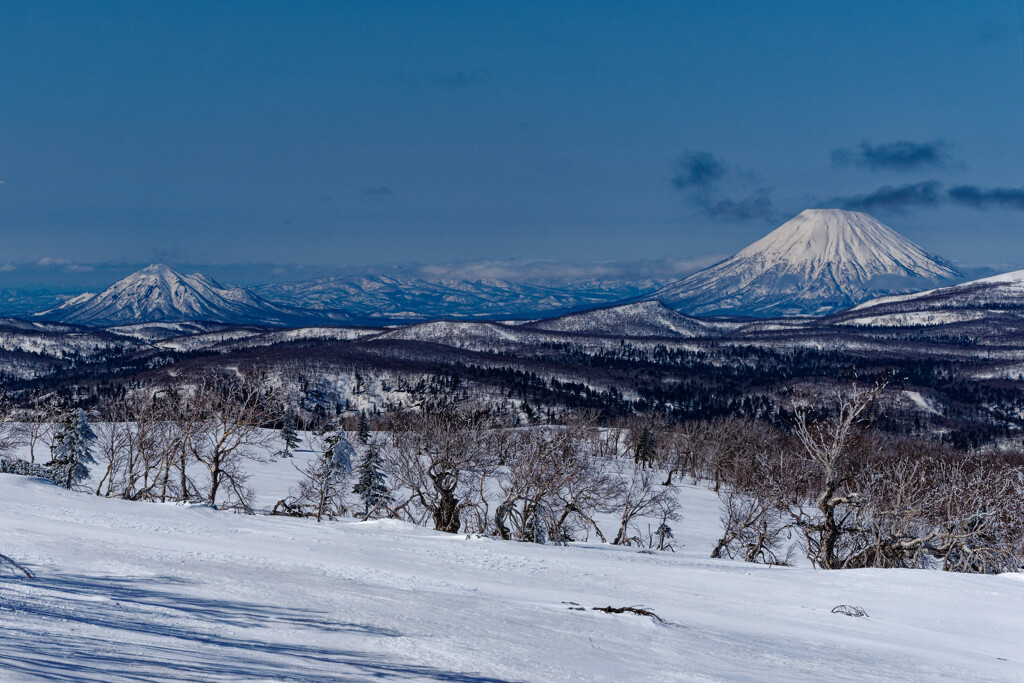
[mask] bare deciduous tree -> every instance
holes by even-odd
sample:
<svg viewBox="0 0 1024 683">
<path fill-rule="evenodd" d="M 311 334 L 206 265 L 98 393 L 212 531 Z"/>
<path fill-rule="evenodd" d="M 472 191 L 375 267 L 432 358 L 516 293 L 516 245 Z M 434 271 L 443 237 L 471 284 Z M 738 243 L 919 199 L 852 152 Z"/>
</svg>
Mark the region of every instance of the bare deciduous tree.
<svg viewBox="0 0 1024 683">
<path fill-rule="evenodd" d="M 489 419 L 486 409 L 446 402 L 425 404 L 417 412 L 409 411 L 392 415 L 382 425 L 389 436 L 381 451 L 389 478 L 410 492 L 410 498 L 396 506 L 396 512 L 416 507 L 424 513 L 413 521 L 421 522 L 429 515 L 438 530 L 456 534 L 462 528 L 462 511 L 482 505 L 482 478 L 487 476 L 495 462 L 493 456 L 483 447 Z"/>
<path fill-rule="evenodd" d="M 246 461 L 263 460 L 276 435 L 269 427 L 274 424 L 280 404 L 276 390 L 264 375 L 253 373 L 204 373 L 195 378 L 195 384 L 188 400 L 188 411 L 195 419 L 186 424 L 187 446 L 195 460 L 206 468 L 209 478 L 206 499 L 210 505 L 217 505 L 220 499 L 224 505 L 251 512 L 252 491 L 245 485 L 248 477 L 242 466 Z"/>
<path fill-rule="evenodd" d="M 626 464 L 619 460 L 615 467 L 616 474 L 625 482 L 619 501 L 620 519 L 620 526 L 613 541 L 613 545 L 629 545 L 634 542 L 635 537 L 629 535 L 630 526 L 637 517 L 654 516 L 669 520 L 677 518 L 678 501 L 672 491 L 658 482 L 659 474 L 654 470 L 645 467 L 643 463 L 637 462 Z"/>
<path fill-rule="evenodd" d="M 868 387 L 855 386 L 848 392 L 837 391 L 834 395 L 833 413 L 819 417 L 810 405 L 796 406 L 793 431 L 800 447 L 800 454 L 810 469 L 818 490 L 814 503 L 816 514 L 809 514 L 803 509 L 794 509 L 794 521 L 804 534 L 808 558 L 818 567 L 829 569 L 841 568 L 843 560 L 837 552 L 849 529 L 846 524 L 853 518 L 855 508 L 859 503 L 858 496 L 848 485 L 854 478 L 850 458 L 856 438 L 866 423 L 869 409 L 885 387 L 885 380 Z"/>
</svg>

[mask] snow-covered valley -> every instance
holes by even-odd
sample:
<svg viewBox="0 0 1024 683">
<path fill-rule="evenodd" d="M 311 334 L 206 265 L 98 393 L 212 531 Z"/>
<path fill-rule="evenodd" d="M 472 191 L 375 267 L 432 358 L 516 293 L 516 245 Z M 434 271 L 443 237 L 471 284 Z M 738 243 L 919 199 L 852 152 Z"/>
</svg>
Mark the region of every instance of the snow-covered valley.
<svg viewBox="0 0 1024 683">
<path fill-rule="evenodd" d="M 5 573 L 0 580 L 0 680 L 339 680 L 547 681 L 702 680 L 1024 680 L 1024 582 L 1019 575 L 967 575 L 921 570 L 816 570 L 806 566 L 786 568 L 707 558 L 720 530 L 718 498 L 705 488 L 681 484 L 682 521 L 676 524 L 677 552 L 647 552 L 595 543 L 548 546 L 441 533 L 394 520 L 317 522 L 294 518 L 238 515 L 201 506 L 132 502 L 67 491 L 35 478 L 0 474 L 0 549 L 35 571 L 34 581 Z M 258 504 L 269 505 L 298 478 L 290 460 L 276 460 L 253 468 Z M 602 613 L 590 608 L 643 605 L 667 623 L 646 616 Z M 841 604 L 861 606 L 870 616 L 856 619 L 831 610 Z"/>
</svg>

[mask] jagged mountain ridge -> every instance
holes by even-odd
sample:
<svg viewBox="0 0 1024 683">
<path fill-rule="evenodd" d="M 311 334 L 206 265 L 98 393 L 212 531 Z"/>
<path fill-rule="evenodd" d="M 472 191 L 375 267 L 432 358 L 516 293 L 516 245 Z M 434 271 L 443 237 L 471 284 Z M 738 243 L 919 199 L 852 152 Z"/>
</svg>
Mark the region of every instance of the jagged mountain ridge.
<svg viewBox="0 0 1024 683">
<path fill-rule="evenodd" d="M 225 287 L 202 273 L 184 275 L 163 264 L 153 264 L 120 280 L 98 294 L 86 293 L 69 299 L 55 308 L 36 314 L 38 318 L 66 323 L 94 326 L 108 326 L 143 323 L 200 321 L 239 324 L 289 325 L 308 324 L 315 319 L 323 319 L 327 315 L 320 311 L 315 317 L 303 311 L 271 303 L 243 288 Z M 341 314 L 334 314 L 340 323 L 345 319 Z"/>
<path fill-rule="evenodd" d="M 963 279 L 963 274 L 948 261 L 932 254 L 865 213 L 832 209 L 813 209 L 805 211 L 728 259 L 662 288 L 645 298 L 661 301 L 672 308 L 691 315 L 742 315 L 758 317 L 775 317 L 789 315 L 825 315 L 879 296 L 926 289 Z"/>
</svg>

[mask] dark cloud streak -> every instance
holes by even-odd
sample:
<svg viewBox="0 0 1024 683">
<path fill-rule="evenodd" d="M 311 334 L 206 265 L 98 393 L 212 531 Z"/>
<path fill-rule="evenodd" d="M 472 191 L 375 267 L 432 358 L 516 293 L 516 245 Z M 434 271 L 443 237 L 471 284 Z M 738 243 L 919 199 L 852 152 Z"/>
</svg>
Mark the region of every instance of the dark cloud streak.
<svg viewBox="0 0 1024 683">
<path fill-rule="evenodd" d="M 876 172 L 889 170 L 903 172 L 926 168 L 944 168 L 951 164 L 952 160 L 948 153 L 948 144 L 941 140 L 921 143 L 903 140 L 887 144 L 873 145 L 865 140 L 855 148 L 843 148 L 834 150 L 831 154 L 833 164 L 837 166 L 849 166 L 864 167 Z"/>
<path fill-rule="evenodd" d="M 951 188 L 948 192 L 949 199 L 955 203 L 975 209 L 984 210 L 991 208 L 998 208 L 1018 210 L 1024 210 L 1024 188 L 994 188 L 988 189 L 970 185 L 964 185 Z"/>
<path fill-rule="evenodd" d="M 978 210 L 998 209 L 1011 210 L 1024 210 L 1024 188 L 987 188 L 971 185 L 963 185 L 945 189 L 936 179 L 918 183 L 895 186 L 883 186 L 872 192 L 848 197 L 836 197 L 824 205 L 852 210 L 887 213 L 905 213 L 912 208 L 932 208 L 949 203 Z"/>
<path fill-rule="evenodd" d="M 705 214 L 712 218 L 732 222 L 740 222 L 749 220 L 760 219 L 771 220 L 774 215 L 774 207 L 767 190 L 762 189 L 754 196 L 740 200 L 724 199 L 704 205 L 702 208 Z"/>
<path fill-rule="evenodd" d="M 935 207 L 941 204 L 944 198 L 941 184 L 937 181 L 931 180 L 918 183 L 898 186 L 884 186 L 870 193 L 843 198 L 834 198 L 829 204 L 845 209 L 869 212 L 904 213 L 911 207 Z"/>
</svg>

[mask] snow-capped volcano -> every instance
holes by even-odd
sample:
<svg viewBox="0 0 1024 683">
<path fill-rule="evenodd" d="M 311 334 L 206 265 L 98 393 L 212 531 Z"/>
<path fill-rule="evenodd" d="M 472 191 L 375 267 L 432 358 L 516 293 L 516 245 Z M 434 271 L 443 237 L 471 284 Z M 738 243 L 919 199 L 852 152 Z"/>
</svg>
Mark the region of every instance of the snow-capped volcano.
<svg viewBox="0 0 1024 683">
<path fill-rule="evenodd" d="M 283 325 L 305 323 L 303 312 L 269 303 L 245 289 L 234 287 L 225 287 L 202 273 L 184 275 L 161 263 L 149 266 L 118 281 L 99 294 L 86 293 L 67 300 L 57 307 L 35 315 L 49 320 L 94 326 L 106 326 L 130 323 L 194 321 Z"/>
<path fill-rule="evenodd" d="M 877 296 L 921 290 L 963 279 L 963 275 L 949 262 L 928 252 L 865 213 L 832 209 L 811 209 L 805 211 L 728 259 L 655 292 L 646 298 L 662 301 L 671 307 L 690 314 L 734 314 L 764 317 L 799 314 L 821 315 L 852 306 Z"/>
</svg>

